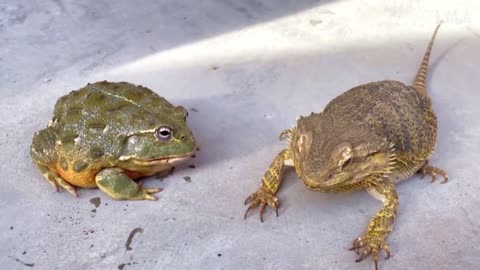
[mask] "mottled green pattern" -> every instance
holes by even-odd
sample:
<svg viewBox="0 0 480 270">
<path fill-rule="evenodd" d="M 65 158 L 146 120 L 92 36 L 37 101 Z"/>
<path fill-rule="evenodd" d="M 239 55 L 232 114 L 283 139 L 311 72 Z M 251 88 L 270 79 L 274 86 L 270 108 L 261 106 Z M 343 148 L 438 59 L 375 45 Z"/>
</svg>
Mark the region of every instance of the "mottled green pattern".
<svg viewBox="0 0 480 270">
<path fill-rule="evenodd" d="M 187 111 L 182 107 L 173 105 L 146 87 L 138 86 L 124 82 L 116 83 L 103 81 L 87 85 L 60 98 L 55 105 L 53 116 L 47 128 L 35 133 L 32 144 L 31 153 L 32 158 L 41 170 L 47 168 L 57 175 L 61 175 L 76 185 L 91 187 L 95 185 L 95 174 L 103 169 L 117 167 L 128 173 L 135 172 L 134 177 L 149 175 L 168 169 L 181 160 L 192 155 L 196 148 L 195 138 L 186 123 Z M 172 134 L 166 139 L 160 139 L 155 132 L 162 127 L 168 127 Z M 44 174 L 45 178 L 53 174 Z M 123 174 L 122 179 L 129 176 Z"/>
<path fill-rule="evenodd" d="M 136 86 L 129 83 L 120 83 L 98 82 L 85 87 L 60 98 L 56 104 L 52 121 L 58 137 L 62 142 L 62 152 L 70 156 L 83 156 L 86 162 L 93 162 L 100 158 L 114 160 L 123 154 L 122 151 L 127 140 L 130 135 L 142 135 L 144 143 L 148 143 L 148 147 L 141 149 L 141 153 L 131 153 L 136 154 L 141 158 L 151 158 L 181 154 L 192 151 L 191 145 L 184 145 L 168 143 L 159 143 L 152 133 L 156 128 L 166 125 L 172 127 L 176 132 L 177 137 L 185 134 L 191 137 L 191 132 L 185 124 L 185 117 L 186 113 L 181 107 L 177 108 L 149 89 L 141 86 Z"/>
</svg>

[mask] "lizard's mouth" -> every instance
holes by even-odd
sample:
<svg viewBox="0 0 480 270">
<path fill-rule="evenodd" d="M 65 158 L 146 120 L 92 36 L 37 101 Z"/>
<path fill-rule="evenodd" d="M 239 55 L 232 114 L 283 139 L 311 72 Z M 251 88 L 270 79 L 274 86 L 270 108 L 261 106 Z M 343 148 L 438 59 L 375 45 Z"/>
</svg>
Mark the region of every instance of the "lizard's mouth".
<svg viewBox="0 0 480 270">
<path fill-rule="evenodd" d="M 339 172 L 341 173 L 336 173 L 332 175 L 328 175 L 322 176 L 317 175 L 312 177 L 306 176 L 304 177 L 304 181 L 308 188 L 317 191 L 326 191 L 334 189 L 339 186 L 340 186 L 346 182 L 351 179 L 351 174 L 346 172 Z M 320 181 L 316 179 L 325 179 Z"/>
<path fill-rule="evenodd" d="M 323 187 L 330 188 L 344 183 L 352 178 L 350 173 L 346 172 L 338 172 L 332 175 L 329 175 L 328 179 L 321 184 Z"/>
</svg>

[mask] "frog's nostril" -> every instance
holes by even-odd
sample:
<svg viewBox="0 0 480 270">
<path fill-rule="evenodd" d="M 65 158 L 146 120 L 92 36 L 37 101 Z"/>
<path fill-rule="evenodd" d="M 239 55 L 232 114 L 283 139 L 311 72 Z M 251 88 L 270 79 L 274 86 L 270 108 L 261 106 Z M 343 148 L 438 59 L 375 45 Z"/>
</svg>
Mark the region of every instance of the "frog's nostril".
<svg viewBox="0 0 480 270">
<path fill-rule="evenodd" d="M 185 140 L 187 136 L 185 134 L 181 134 L 180 137 L 181 140 Z"/>
</svg>

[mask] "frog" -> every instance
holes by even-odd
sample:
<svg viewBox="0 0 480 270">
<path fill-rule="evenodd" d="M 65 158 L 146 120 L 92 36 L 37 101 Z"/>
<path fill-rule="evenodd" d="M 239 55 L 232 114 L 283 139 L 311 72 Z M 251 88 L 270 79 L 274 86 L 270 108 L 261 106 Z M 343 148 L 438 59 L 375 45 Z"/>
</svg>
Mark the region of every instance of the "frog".
<svg viewBox="0 0 480 270">
<path fill-rule="evenodd" d="M 98 188 L 112 198 L 118 200 L 158 200 L 154 194 L 160 192 L 161 188 L 145 188 L 140 178 L 170 172 L 175 165 L 185 161 L 194 156 L 197 146 L 193 133 L 187 124 L 188 111 L 182 106 L 175 106 L 149 88 L 127 82 L 119 82 L 99 81 L 85 86 L 59 98 L 54 107 L 53 116 L 45 129 L 34 132 L 30 152 L 33 162 L 47 181 L 58 191 L 62 188 L 77 197 L 77 188 Z"/>
</svg>

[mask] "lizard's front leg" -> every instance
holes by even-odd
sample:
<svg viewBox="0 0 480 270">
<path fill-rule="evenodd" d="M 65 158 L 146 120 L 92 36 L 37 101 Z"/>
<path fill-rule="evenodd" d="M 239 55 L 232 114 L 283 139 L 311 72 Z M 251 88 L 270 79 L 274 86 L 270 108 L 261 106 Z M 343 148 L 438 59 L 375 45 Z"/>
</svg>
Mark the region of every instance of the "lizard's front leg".
<svg viewBox="0 0 480 270">
<path fill-rule="evenodd" d="M 376 198 L 383 202 L 383 206 L 380 210 L 371 220 L 368 228 L 364 234 L 353 242 L 353 247 L 349 250 L 354 250 L 359 256 L 356 261 L 357 262 L 361 261 L 364 258 L 371 254 L 375 263 L 375 269 L 378 268 L 378 252 L 383 249 L 386 253 L 386 259 L 390 258 L 390 253 L 386 239 L 392 230 L 396 213 L 399 203 L 397 193 L 396 193 L 394 184 L 387 181 L 378 184 L 372 187 L 367 188 L 367 191 Z"/>
<path fill-rule="evenodd" d="M 289 150 L 285 149 L 277 155 L 267 171 L 263 176 L 261 185 L 259 189 L 254 193 L 249 196 L 245 201 L 245 205 L 251 203 L 245 213 L 244 218 L 246 218 L 249 211 L 250 210 L 260 205 L 260 219 L 262 223 L 263 221 L 262 217 L 264 209 L 267 204 L 276 211 L 276 215 L 278 216 L 278 212 L 279 202 L 275 195 L 279 189 L 282 179 L 284 166 L 288 164 L 288 165 L 293 164 L 292 156 Z"/>
</svg>

